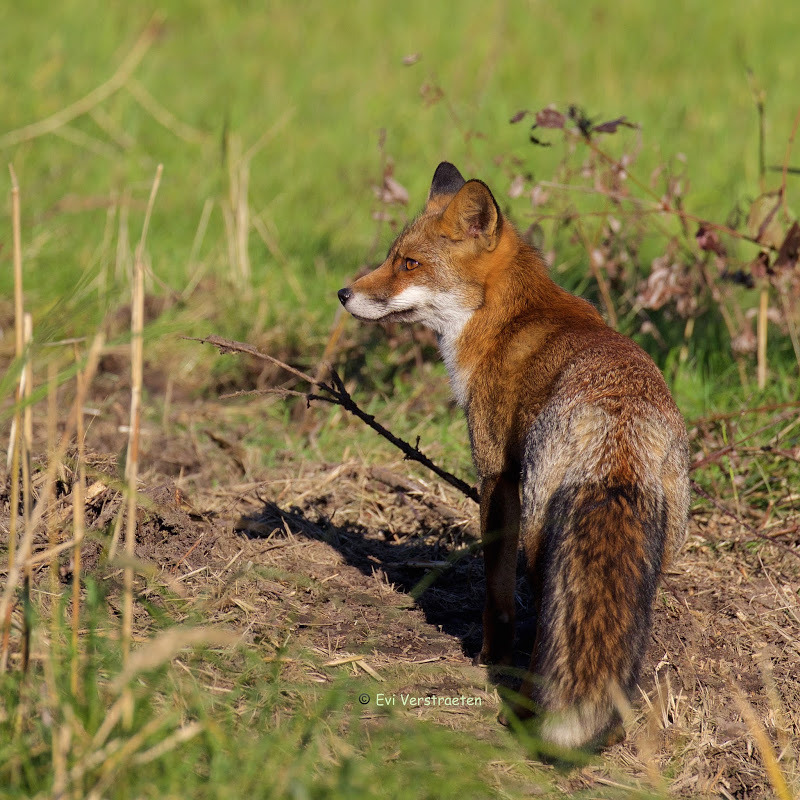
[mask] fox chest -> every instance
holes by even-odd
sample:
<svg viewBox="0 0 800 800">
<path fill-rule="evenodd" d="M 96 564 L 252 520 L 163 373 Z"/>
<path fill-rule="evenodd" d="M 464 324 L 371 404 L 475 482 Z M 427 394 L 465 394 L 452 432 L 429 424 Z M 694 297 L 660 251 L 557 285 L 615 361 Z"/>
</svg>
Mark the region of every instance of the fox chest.
<svg viewBox="0 0 800 800">
<path fill-rule="evenodd" d="M 469 382 L 471 370 L 459 362 L 455 338 L 439 334 L 438 340 L 441 357 L 447 369 L 453 394 L 456 401 L 461 408 L 466 409 L 469 395 Z"/>
</svg>

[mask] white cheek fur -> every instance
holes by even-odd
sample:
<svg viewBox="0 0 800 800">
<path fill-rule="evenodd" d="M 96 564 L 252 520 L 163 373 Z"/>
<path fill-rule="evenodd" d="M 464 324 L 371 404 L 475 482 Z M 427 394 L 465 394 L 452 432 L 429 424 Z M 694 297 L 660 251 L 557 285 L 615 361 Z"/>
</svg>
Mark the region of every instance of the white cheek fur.
<svg viewBox="0 0 800 800">
<path fill-rule="evenodd" d="M 368 296 L 361 293 L 355 293 L 346 301 L 345 308 L 348 312 L 361 319 L 368 320 L 378 320 L 387 315 L 387 310 L 385 304 L 373 300 Z"/>
<path fill-rule="evenodd" d="M 464 305 L 461 298 L 457 292 L 445 292 L 432 290 L 423 286 L 414 286 L 406 289 L 394 298 L 391 304 L 393 310 L 413 310 L 415 320 L 421 322 L 438 334 L 439 346 L 442 357 L 450 376 L 452 389 L 457 402 L 463 407 L 467 400 L 467 386 L 469 374 L 458 365 L 458 341 L 464 328 L 472 317 L 473 309 Z"/>
<path fill-rule="evenodd" d="M 464 328 L 472 317 L 473 309 L 465 306 L 457 292 L 445 292 L 418 285 L 409 287 L 385 301 L 377 301 L 362 293 L 357 292 L 347 301 L 346 310 L 359 318 L 367 320 L 378 320 L 392 313 L 407 312 L 411 320 L 420 322 L 438 334 L 440 351 L 451 380 L 451 384 L 456 400 L 462 407 L 466 405 L 469 374 L 458 365 L 458 341 Z"/>
</svg>

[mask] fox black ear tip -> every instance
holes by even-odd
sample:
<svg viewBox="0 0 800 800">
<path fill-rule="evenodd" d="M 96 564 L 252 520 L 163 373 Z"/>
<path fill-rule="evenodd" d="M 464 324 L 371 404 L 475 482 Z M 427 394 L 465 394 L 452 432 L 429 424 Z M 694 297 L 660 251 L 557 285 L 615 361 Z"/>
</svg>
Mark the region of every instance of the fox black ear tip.
<svg viewBox="0 0 800 800">
<path fill-rule="evenodd" d="M 445 161 L 441 161 L 437 167 L 433 177 L 431 189 L 431 196 L 439 194 L 454 194 L 465 184 L 465 180 L 457 168 L 451 162 Z"/>
<path fill-rule="evenodd" d="M 434 174 L 434 178 L 446 178 L 456 176 L 461 177 L 459 170 L 455 166 L 455 165 L 448 161 L 441 161 L 437 167 Z"/>
</svg>

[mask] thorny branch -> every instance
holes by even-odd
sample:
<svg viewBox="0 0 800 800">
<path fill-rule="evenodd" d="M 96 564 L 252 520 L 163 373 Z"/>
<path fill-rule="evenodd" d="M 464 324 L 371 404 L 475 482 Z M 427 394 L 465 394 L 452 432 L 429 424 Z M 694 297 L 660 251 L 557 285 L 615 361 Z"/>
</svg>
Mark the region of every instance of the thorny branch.
<svg viewBox="0 0 800 800">
<path fill-rule="evenodd" d="M 397 436 L 375 420 L 374 416 L 362 410 L 352 398 L 336 370 L 330 367 L 331 383 L 317 380 L 272 356 L 265 354 L 248 344 L 225 339 L 215 335 L 203 338 L 185 337 L 192 340 L 210 344 L 218 348 L 221 353 L 239 352 L 270 362 L 321 391 L 320 395 L 310 392 L 304 393 L 280 390 L 277 393 L 304 396 L 309 404 L 313 401 L 320 401 L 340 406 L 355 416 L 404 453 L 406 459 L 418 462 L 475 502 L 479 500 L 477 490 L 456 476 L 440 467 L 419 450 L 418 444 L 413 446 Z M 253 394 L 276 393 L 270 389 L 253 392 L 244 392 L 236 394 Z"/>
<path fill-rule="evenodd" d="M 735 512 L 715 498 L 704 489 L 695 481 L 691 479 L 690 484 L 693 491 L 707 500 L 720 512 L 737 522 L 753 536 L 758 539 L 779 547 L 799 559 L 800 559 L 800 552 L 786 544 L 775 539 L 763 533 L 756 528 L 745 521 Z"/>
<path fill-rule="evenodd" d="M 213 345 L 222 353 L 242 353 L 272 364 L 319 389 L 323 393 L 302 392 L 279 388 L 262 390 L 237 392 L 226 397 L 260 394 L 280 394 L 286 396 L 305 397 L 308 404 L 316 400 L 340 406 L 355 416 L 404 453 L 406 459 L 418 462 L 475 502 L 480 501 L 476 489 L 436 464 L 419 450 L 418 445 L 413 446 L 397 436 L 375 420 L 374 416 L 362 410 L 352 398 L 335 369 L 330 368 L 331 384 L 318 380 L 270 355 L 263 353 L 251 345 L 223 338 L 216 335 L 211 335 L 205 338 L 183 337 L 190 340 Z M 710 502 L 721 512 L 736 521 L 754 537 L 779 547 L 799 559 L 800 553 L 789 546 L 766 535 L 745 521 L 735 512 L 709 494 L 696 481 L 691 480 L 692 490 Z"/>
</svg>

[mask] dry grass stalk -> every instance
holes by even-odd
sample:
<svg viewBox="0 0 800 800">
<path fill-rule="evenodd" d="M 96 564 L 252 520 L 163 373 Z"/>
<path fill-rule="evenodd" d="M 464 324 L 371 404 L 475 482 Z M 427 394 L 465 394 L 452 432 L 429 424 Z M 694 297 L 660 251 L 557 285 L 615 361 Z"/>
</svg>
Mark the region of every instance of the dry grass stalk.
<svg viewBox="0 0 800 800">
<path fill-rule="evenodd" d="M 167 753 L 198 735 L 203 731 L 205 726 L 198 722 L 189 722 L 146 751 L 136 754 L 132 760 L 134 764 L 140 765 L 149 763 L 157 759 L 162 757 Z"/>
<path fill-rule="evenodd" d="M 25 363 L 23 368 L 20 392 L 25 403 L 23 411 L 21 445 L 22 489 L 23 497 L 23 526 L 26 530 L 30 523 L 32 494 L 31 489 L 31 480 L 32 426 L 32 408 L 31 404 L 33 375 L 31 347 L 33 336 L 32 314 L 25 312 L 23 326 L 24 352 Z M 29 663 L 32 619 L 30 593 L 32 574 L 31 566 L 27 561 L 24 567 L 22 653 L 22 670 L 26 673 Z"/>
<path fill-rule="evenodd" d="M 132 634 L 133 602 L 133 569 L 137 516 L 138 461 L 143 363 L 144 285 L 144 251 L 146 238 L 153 207 L 163 171 L 163 165 L 159 164 L 152 186 L 139 243 L 135 253 L 131 311 L 131 398 L 129 435 L 126 460 L 127 499 L 125 544 L 126 564 L 124 571 L 123 593 L 122 648 L 124 666 L 129 663 Z M 127 695 L 124 717 L 128 725 L 132 720 L 132 695 Z"/>
<path fill-rule="evenodd" d="M 51 738 L 51 753 L 53 768 L 53 779 L 51 795 L 54 798 L 65 797 L 67 773 L 67 759 L 72 737 L 72 729 L 67 725 L 59 722 L 61 715 L 57 700 L 59 693 L 52 660 L 46 657 L 42 663 L 47 688 L 46 701 L 48 710 L 53 720 L 53 734 Z"/>
<path fill-rule="evenodd" d="M 581 225 L 577 224 L 577 230 L 589 258 L 590 269 L 599 289 L 605 308 L 609 323 L 615 330 L 618 326 L 618 316 L 611 295 L 607 281 L 601 269 L 601 263 L 596 256 L 597 249 L 588 239 Z"/>
<path fill-rule="evenodd" d="M 131 656 L 125 668 L 112 682 L 112 688 L 121 692 L 127 684 L 143 672 L 151 671 L 171 661 L 181 650 L 201 646 L 232 646 L 237 642 L 238 636 L 232 632 L 209 626 L 187 627 L 176 626 L 162 632 L 151 638 Z"/>
<path fill-rule="evenodd" d="M 77 459 L 75 480 L 72 487 L 73 503 L 73 536 L 74 540 L 73 553 L 72 610 L 72 660 L 70 678 L 70 684 L 73 694 L 77 696 L 79 691 L 79 640 L 81 573 L 81 551 L 85 530 L 85 437 L 83 415 L 83 408 L 78 407 L 76 417 Z M 82 385 L 83 377 L 79 371 L 76 376 L 77 394 L 85 396 L 86 388 Z M 75 358 L 79 359 L 79 351 L 75 345 Z"/>
<path fill-rule="evenodd" d="M 209 135 L 179 120 L 175 115 L 156 100 L 139 81 L 131 77 L 127 82 L 125 87 L 141 107 L 146 111 L 163 127 L 177 137 L 190 144 L 207 144 L 210 139 Z"/>
<path fill-rule="evenodd" d="M 15 325 L 15 351 L 17 359 L 22 358 L 24 347 L 24 318 L 21 235 L 19 184 L 13 166 L 9 164 L 11 183 L 14 291 Z M 9 465 L 11 473 L 11 486 L 9 516 L 9 537 L 8 568 L 10 573 L 13 568 L 17 543 L 19 483 L 20 478 L 19 474 L 22 442 L 21 419 L 22 383 L 24 373 L 18 385 L 14 415 L 12 421 L 9 448 Z M 7 663 L 11 622 L 11 608 L 9 605 L 6 617 L 0 617 L 2 621 L 2 644 L 0 644 L 0 671 L 4 671 Z"/>
<path fill-rule="evenodd" d="M 248 199 L 249 189 L 250 163 L 241 157 L 241 140 L 236 136 L 231 136 L 229 142 L 230 149 L 229 160 L 229 205 L 225 210 L 225 221 L 228 238 L 229 254 L 237 285 L 242 289 L 250 287 L 251 269 L 248 244 L 250 226 L 250 213 Z"/>
<path fill-rule="evenodd" d="M 57 431 L 57 368 L 55 360 L 51 360 L 48 365 L 48 376 L 47 383 L 48 387 L 47 406 L 47 452 L 48 460 L 52 460 L 55 451 Z M 55 595 L 59 588 L 59 565 L 54 550 L 58 545 L 58 533 L 55 514 L 50 516 L 48 523 L 48 548 L 53 554 L 50 563 L 50 582 L 51 592 Z M 50 484 L 45 489 L 49 494 L 49 503 L 55 500 L 54 485 Z M 54 601 L 53 606 L 53 624 L 56 624 L 56 611 L 59 605 Z"/>
<path fill-rule="evenodd" d="M 766 387 L 767 369 L 767 321 L 769 295 L 767 286 L 766 285 L 761 288 L 759 302 L 759 306 L 757 322 L 757 379 L 759 391 Z"/>
<path fill-rule="evenodd" d="M 289 109 L 268 129 L 259 138 L 246 152 L 242 153 L 242 144 L 240 136 L 230 136 L 227 143 L 228 147 L 229 197 L 222 207 L 228 246 L 229 260 L 235 282 L 240 289 L 251 289 L 251 267 L 248 242 L 252 225 L 249 203 L 249 187 L 251 162 L 257 154 L 286 124 L 293 116 L 295 110 Z"/>
<path fill-rule="evenodd" d="M 21 245 L 20 196 L 19 185 L 13 165 L 9 164 L 9 169 L 12 187 L 11 192 L 12 214 L 13 258 L 14 282 L 15 328 L 15 341 L 17 358 L 22 356 L 24 345 L 23 297 L 22 256 Z"/>
<path fill-rule="evenodd" d="M 131 268 L 130 258 L 129 227 L 128 223 L 131 199 L 130 193 L 127 189 L 123 194 L 120 201 L 117 232 L 117 243 L 114 264 L 114 281 L 119 283 L 130 274 Z"/>
<path fill-rule="evenodd" d="M 9 169 L 12 187 L 11 192 L 13 253 L 15 332 L 15 354 L 17 359 L 21 359 L 24 351 L 24 313 L 21 232 L 20 194 L 18 181 L 13 166 L 9 164 Z M 24 375 L 22 375 L 18 387 L 15 410 L 12 424 L 9 451 L 9 461 L 11 469 L 11 498 L 19 498 L 19 475 L 21 452 L 21 406 Z M 13 564 L 16 543 L 18 520 L 18 502 L 12 502 L 10 507 L 9 536 L 9 569 Z"/>
<path fill-rule="evenodd" d="M 198 255 L 205 237 L 211 213 L 213 209 L 214 202 L 211 198 L 207 198 L 204 204 L 192 244 L 191 250 L 187 264 L 187 275 L 188 281 L 187 285 L 181 293 L 181 298 L 184 299 L 188 297 L 192 294 L 202 278 L 204 273 L 203 265 L 198 260 Z"/>
<path fill-rule="evenodd" d="M 735 695 L 738 707 L 762 757 L 766 772 L 776 796 L 781 800 L 794 800 L 794 796 L 789 787 L 779 765 L 777 757 L 766 732 L 752 707 L 740 689 Z"/>
<path fill-rule="evenodd" d="M 33 338 L 33 322 L 31 313 L 24 313 L 24 355 L 25 361 L 22 376 L 22 392 L 24 404 L 22 415 L 23 419 L 21 440 L 22 444 L 21 452 L 23 492 L 23 520 L 26 526 L 30 518 L 31 506 L 31 458 L 33 446 L 32 397 L 33 374 L 31 349 Z"/>
<path fill-rule="evenodd" d="M 41 521 L 48 506 L 51 492 L 43 491 L 32 511 L 30 520 L 15 553 L 13 567 L 8 570 L 6 584 L 0 597 L 0 620 L 10 612 L 12 596 L 20 576 L 23 566 L 30 555 L 34 532 Z M 55 480 L 61 463 L 67 450 L 76 425 L 77 411 L 83 404 L 86 395 L 79 391 L 76 397 L 60 441 L 43 476 L 42 485 L 46 487 L 52 485 Z M 89 350 L 82 386 L 84 393 L 91 382 L 95 373 L 104 342 L 104 335 L 98 332 Z"/>
</svg>

